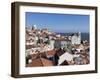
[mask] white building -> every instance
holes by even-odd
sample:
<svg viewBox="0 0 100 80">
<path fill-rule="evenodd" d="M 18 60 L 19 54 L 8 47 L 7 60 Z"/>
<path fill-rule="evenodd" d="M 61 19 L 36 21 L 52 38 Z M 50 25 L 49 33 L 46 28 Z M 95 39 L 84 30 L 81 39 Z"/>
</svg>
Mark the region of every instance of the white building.
<svg viewBox="0 0 100 80">
<path fill-rule="evenodd" d="M 74 57 L 73 55 L 68 52 L 66 52 L 60 56 L 58 61 L 58 65 L 62 64 L 64 61 L 72 61 Z"/>
<path fill-rule="evenodd" d="M 50 46 L 51 50 L 54 49 L 55 40 L 54 42 L 54 40 L 50 40 Z"/>
<path fill-rule="evenodd" d="M 81 42 L 81 33 L 80 32 L 77 34 L 72 35 L 71 42 L 73 44 L 80 44 Z"/>
<path fill-rule="evenodd" d="M 61 48 L 64 49 L 62 48 L 67 48 L 67 43 L 68 45 L 67 41 L 63 40 L 61 42 Z"/>
<path fill-rule="evenodd" d="M 61 35 L 59 34 L 57 34 L 56 37 L 61 37 Z"/>
<path fill-rule="evenodd" d="M 37 29 L 37 26 L 35 25 L 34 24 L 32 28 Z"/>
<path fill-rule="evenodd" d="M 35 35 L 34 40 L 35 45 L 36 45 L 39 38 L 36 36 Z"/>
<path fill-rule="evenodd" d="M 61 49 L 66 48 L 67 48 L 67 44 L 68 45 L 70 41 L 64 39 L 62 40 L 55 40 L 55 45 L 54 43 L 55 48 L 63 48 Z"/>
</svg>

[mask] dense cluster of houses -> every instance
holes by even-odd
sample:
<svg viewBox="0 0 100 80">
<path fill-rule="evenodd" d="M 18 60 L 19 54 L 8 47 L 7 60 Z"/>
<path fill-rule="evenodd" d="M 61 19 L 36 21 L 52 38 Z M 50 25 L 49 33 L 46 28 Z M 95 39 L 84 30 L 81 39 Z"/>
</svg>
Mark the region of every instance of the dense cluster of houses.
<svg viewBox="0 0 100 80">
<path fill-rule="evenodd" d="M 27 27 L 26 28 L 26 35 L 25 33 L 26 43 L 25 42 L 26 49 L 25 53 L 26 57 L 26 67 L 44 66 L 52 66 L 69 65 L 78 65 L 89 64 L 89 42 L 87 40 L 83 41 L 81 39 L 81 34 L 80 32 L 72 34 L 73 35 L 64 35 L 66 36 L 59 34 L 55 33 L 47 29 L 48 28 L 42 29 L 38 29 L 36 25 L 33 25 L 31 28 Z"/>
</svg>

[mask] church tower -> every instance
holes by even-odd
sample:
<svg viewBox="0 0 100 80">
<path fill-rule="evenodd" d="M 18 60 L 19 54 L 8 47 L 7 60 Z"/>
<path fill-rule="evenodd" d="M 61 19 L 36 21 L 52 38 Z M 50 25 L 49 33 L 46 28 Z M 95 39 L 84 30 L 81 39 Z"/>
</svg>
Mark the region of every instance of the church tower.
<svg viewBox="0 0 100 80">
<path fill-rule="evenodd" d="M 78 44 L 81 44 L 81 32 L 78 32 Z"/>
</svg>

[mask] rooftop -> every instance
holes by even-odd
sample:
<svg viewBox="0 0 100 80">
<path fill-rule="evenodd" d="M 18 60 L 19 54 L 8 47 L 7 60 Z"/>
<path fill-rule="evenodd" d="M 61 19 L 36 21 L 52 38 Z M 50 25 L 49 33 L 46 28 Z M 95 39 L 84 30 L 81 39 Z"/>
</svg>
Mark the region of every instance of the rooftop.
<svg viewBox="0 0 100 80">
<path fill-rule="evenodd" d="M 47 56 L 54 56 L 56 54 L 56 50 L 49 50 L 51 51 L 47 51 Z"/>
<path fill-rule="evenodd" d="M 32 63 L 26 65 L 26 67 L 33 67 L 46 66 L 53 66 L 53 61 L 47 60 L 49 59 L 41 58 L 37 58 L 39 59 L 34 59 L 32 62 Z"/>
</svg>

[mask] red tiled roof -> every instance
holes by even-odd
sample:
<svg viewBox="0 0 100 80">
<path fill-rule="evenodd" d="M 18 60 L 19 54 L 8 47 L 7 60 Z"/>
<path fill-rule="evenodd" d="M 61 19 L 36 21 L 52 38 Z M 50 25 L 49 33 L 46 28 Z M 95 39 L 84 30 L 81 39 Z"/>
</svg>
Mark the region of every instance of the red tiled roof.
<svg viewBox="0 0 100 80">
<path fill-rule="evenodd" d="M 57 55 L 60 56 L 65 53 L 64 52 L 62 49 L 58 49 L 57 51 Z"/>
<path fill-rule="evenodd" d="M 56 50 L 49 50 L 51 51 L 47 51 L 47 56 L 54 56 L 56 54 Z"/>
<path fill-rule="evenodd" d="M 46 66 L 53 66 L 53 61 L 51 61 L 47 59 L 41 58 L 40 58 L 33 60 L 32 63 L 26 65 L 26 67 L 33 67 Z"/>
</svg>

